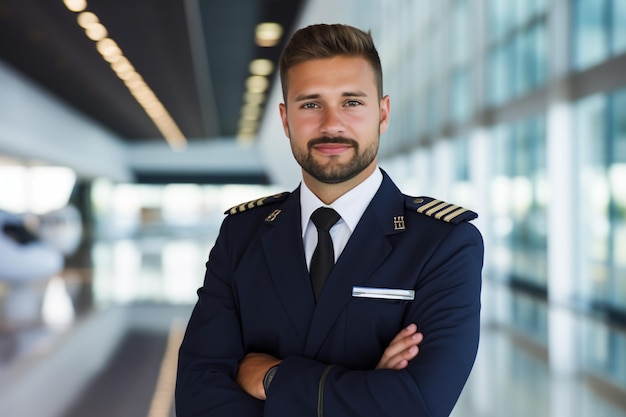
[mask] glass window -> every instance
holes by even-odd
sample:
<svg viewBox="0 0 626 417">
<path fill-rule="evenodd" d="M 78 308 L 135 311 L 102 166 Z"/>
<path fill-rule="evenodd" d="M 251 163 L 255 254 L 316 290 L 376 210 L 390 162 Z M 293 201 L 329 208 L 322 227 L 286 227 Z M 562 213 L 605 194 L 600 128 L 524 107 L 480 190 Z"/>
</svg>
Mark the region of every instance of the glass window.
<svg viewBox="0 0 626 417">
<path fill-rule="evenodd" d="M 576 132 L 578 132 L 579 176 L 579 195 L 584 197 L 584 203 L 579 208 L 579 224 L 583 225 L 584 229 L 580 231 L 579 246 L 581 297 L 588 300 L 605 300 L 610 291 L 610 279 L 608 265 L 609 252 L 608 241 L 610 226 L 609 218 L 610 196 L 606 170 L 606 148 L 607 126 L 606 120 L 607 100 L 604 95 L 595 95 L 578 102 L 576 109 Z"/>
<path fill-rule="evenodd" d="M 453 120 L 459 122 L 467 120 L 470 113 L 470 73 L 466 70 L 458 70 L 453 73 L 451 77 L 450 93 L 451 99 L 451 107 L 450 105 Z"/>
<path fill-rule="evenodd" d="M 626 106 L 626 88 L 609 95 L 598 95 L 587 98 L 579 102 L 576 109 L 579 160 L 579 194 L 584 197 L 585 204 L 580 207 L 580 223 L 586 227 L 580 233 L 585 238 L 579 238 L 579 253 L 584 255 L 580 261 L 581 278 L 580 287 L 580 296 L 602 309 L 626 312 L 626 186 Z"/>
<path fill-rule="evenodd" d="M 428 78 L 432 83 L 440 73 L 441 67 L 441 60 L 443 59 L 441 51 L 441 31 L 437 25 L 431 25 L 429 28 L 429 33 L 430 35 L 426 42 L 428 62 L 426 63 L 428 70 Z"/>
<path fill-rule="evenodd" d="M 612 130 L 610 150 L 611 159 L 608 173 L 612 200 L 611 215 L 611 252 L 612 264 L 613 298 L 610 303 L 622 310 L 626 310 L 626 88 L 614 94 L 612 102 Z"/>
<path fill-rule="evenodd" d="M 511 306 L 512 314 L 512 320 L 516 328 L 522 331 L 536 341 L 545 346 L 548 341 L 548 318 L 546 304 L 532 297 L 517 292 L 513 297 Z"/>
<path fill-rule="evenodd" d="M 76 184 L 76 175 L 70 168 L 58 166 L 38 166 L 28 167 L 18 160 L 12 161 L 7 160 L 6 162 L 0 160 L 0 207 L 18 213 L 29 213 L 43 214 L 63 207 L 68 204 L 73 190 Z"/>
<path fill-rule="evenodd" d="M 574 47 L 573 64 L 576 69 L 583 70 L 599 64 L 611 57 L 626 52 L 626 2 L 622 0 L 574 0 L 573 9 Z"/>
<path fill-rule="evenodd" d="M 547 10 L 547 4 L 548 0 L 532 0 L 531 3 L 532 3 L 533 13 L 534 16 L 540 15 L 546 12 Z"/>
<path fill-rule="evenodd" d="M 471 31 L 469 27 L 470 17 L 470 9 L 468 0 L 456 0 L 452 5 L 452 21 L 450 37 L 452 41 L 452 55 L 450 63 L 449 82 L 449 113 L 452 120 L 456 122 L 461 122 L 466 120 L 470 113 L 471 93 L 470 67 Z"/>
<path fill-rule="evenodd" d="M 531 13 L 532 1 L 524 0 L 514 0 L 514 6 L 513 6 L 515 14 L 516 22 L 516 26 L 521 26 L 531 17 Z"/>
<path fill-rule="evenodd" d="M 470 172 L 469 165 L 470 161 L 469 142 L 467 138 L 462 136 L 457 138 L 454 140 L 455 156 L 455 181 L 468 181 L 470 178 Z"/>
<path fill-rule="evenodd" d="M 546 252 L 547 248 L 546 227 L 546 204 L 538 199 L 546 175 L 545 156 L 545 135 L 543 125 L 540 119 L 529 119 L 518 124 L 513 130 L 513 150 L 514 154 L 512 171 L 513 205 L 513 215 L 514 223 L 512 243 L 514 256 L 513 261 L 513 273 L 516 279 L 535 284 L 542 287 L 547 285 L 547 275 Z"/>
<path fill-rule="evenodd" d="M 541 3 L 537 5 L 523 0 L 518 0 L 515 7 L 506 6 L 507 12 L 497 9 L 503 7 L 500 1 L 492 3 L 495 9 L 491 11 L 492 26 L 496 28 L 491 40 L 489 48 L 489 65 L 488 78 L 486 83 L 487 95 L 491 104 L 497 106 L 523 95 L 545 83 L 547 63 L 546 39 L 547 35 L 545 13 L 545 5 Z M 501 24 L 497 22 L 502 19 L 506 22 L 506 31 L 500 28 Z"/>
<path fill-rule="evenodd" d="M 435 134 L 439 126 L 439 114 L 438 109 L 439 105 L 438 94 L 437 89 L 435 85 L 431 85 L 428 89 L 426 100 L 427 104 L 426 110 L 427 118 L 426 122 L 427 124 L 428 132 L 431 134 Z"/>
<path fill-rule="evenodd" d="M 546 234 L 547 204 L 545 193 L 546 182 L 545 129 L 543 118 L 538 117 L 497 128 L 494 132 L 494 160 L 495 164 L 491 184 L 491 202 L 493 216 L 494 244 L 494 265 L 490 265 L 500 279 L 510 279 L 538 288 L 545 288 L 547 284 L 547 239 Z"/>
<path fill-rule="evenodd" d="M 613 42 L 612 49 L 614 54 L 617 55 L 626 52 L 626 1 L 622 0 L 613 0 L 612 21 L 613 34 L 612 37 Z"/>
<path fill-rule="evenodd" d="M 450 193 L 451 200 L 456 204 L 471 208 L 473 204 L 473 197 L 475 194 L 473 190 L 473 184 L 470 177 L 470 162 L 469 140 L 466 136 L 461 136 L 453 139 L 454 155 L 454 175 Z"/>
<path fill-rule="evenodd" d="M 583 226 L 580 253 L 586 255 L 581 262 L 581 297 L 589 300 L 601 308 L 621 312 L 626 312 L 626 186 L 626 111 L 626 88 L 608 95 L 597 95 L 583 100 L 577 104 L 576 113 L 580 161 L 579 193 L 585 197 L 579 221 Z"/>
<path fill-rule="evenodd" d="M 510 0 L 491 0 L 488 6 L 489 13 L 490 39 L 493 41 L 499 41 L 508 34 L 515 26 L 515 8 L 511 6 Z"/>
<path fill-rule="evenodd" d="M 492 51 L 490 59 L 490 76 L 486 84 L 489 91 L 489 95 L 492 104 L 497 105 L 501 104 L 509 100 L 511 87 L 511 82 L 513 78 L 513 71 L 510 49 L 505 46 Z"/>
<path fill-rule="evenodd" d="M 456 0 L 453 6 L 452 12 L 451 37 L 452 42 L 451 46 L 452 50 L 451 63 L 453 66 L 464 65 L 469 61 L 471 44 L 471 35 L 472 33 L 469 26 L 470 20 L 470 13 L 471 11 L 467 0 Z"/>
<path fill-rule="evenodd" d="M 583 365 L 586 371 L 599 375 L 610 380 L 622 389 L 626 388 L 626 337 L 623 332 L 610 327 L 604 323 L 594 320 L 586 320 L 581 323 L 581 345 L 583 348 Z"/>
<path fill-rule="evenodd" d="M 545 22 L 540 22 L 530 30 L 531 44 L 531 52 L 532 56 L 531 60 L 534 64 L 531 70 L 531 87 L 537 87 L 545 83 L 546 79 L 548 50 L 546 41 L 548 36 Z"/>
<path fill-rule="evenodd" d="M 601 62 L 607 58 L 609 54 L 607 34 L 607 22 L 605 18 L 607 15 L 607 0 L 575 0 L 573 9 L 574 15 L 575 40 L 574 57 L 574 67 L 580 70 L 588 68 Z"/>
<path fill-rule="evenodd" d="M 533 32 L 525 32 L 516 38 L 515 63 L 516 69 L 515 74 L 517 75 L 515 78 L 514 92 L 517 97 L 524 92 L 530 89 L 533 85 L 533 77 L 535 64 L 534 60 L 535 56 L 533 49 Z"/>
<path fill-rule="evenodd" d="M 497 128 L 494 137 L 494 170 L 491 183 L 494 247 L 494 270 L 501 279 L 510 279 L 539 288 L 545 288 L 547 284 L 547 239 L 546 235 L 547 203 L 545 190 L 546 186 L 545 129 L 543 118 L 532 118 L 515 124 Z"/>
<path fill-rule="evenodd" d="M 490 276 L 500 281 L 508 281 L 512 263 L 511 242 L 511 236 L 513 228 L 512 207 L 513 194 L 512 189 L 512 177 L 510 173 L 512 162 L 511 130 L 509 126 L 501 125 L 494 128 L 491 134 L 492 150 L 492 165 L 493 169 L 490 182 L 490 203 L 492 215 L 491 233 L 492 239 L 492 255 L 489 260 L 490 264 L 485 266 L 490 269 Z"/>
</svg>

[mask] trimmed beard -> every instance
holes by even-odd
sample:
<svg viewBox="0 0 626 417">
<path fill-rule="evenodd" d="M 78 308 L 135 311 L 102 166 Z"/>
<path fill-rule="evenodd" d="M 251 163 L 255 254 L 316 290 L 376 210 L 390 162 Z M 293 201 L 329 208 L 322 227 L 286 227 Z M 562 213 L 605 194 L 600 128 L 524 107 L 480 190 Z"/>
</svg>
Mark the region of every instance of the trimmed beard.
<svg viewBox="0 0 626 417">
<path fill-rule="evenodd" d="M 338 184 L 352 179 L 368 167 L 376 157 L 378 150 L 378 141 L 366 148 L 360 153 L 359 143 L 352 139 L 340 137 L 325 137 L 314 138 L 307 143 L 307 152 L 300 152 L 292 145 L 292 152 L 296 160 L 302 169 L 318 181 L 328 184 Z M 323 144 L 328 143 L 345 144 L 351 146 L 354 150 L 354 155 L 347 163 L 343 164 L 337 163 L 332 159 L 324 165 L 318 162 L 312 155 L 312 150 L 315 145 Z"/>
</svg>

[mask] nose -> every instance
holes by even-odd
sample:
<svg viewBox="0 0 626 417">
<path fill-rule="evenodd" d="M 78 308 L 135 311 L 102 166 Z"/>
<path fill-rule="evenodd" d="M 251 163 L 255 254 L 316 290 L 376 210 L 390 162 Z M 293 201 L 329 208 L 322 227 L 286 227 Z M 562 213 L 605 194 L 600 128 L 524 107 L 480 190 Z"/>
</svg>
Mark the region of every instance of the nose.
<svg viewBox="0 0 626 417">
<path fill-rule="evenodd" d="M 324 135 L 333 136 L 340 136 L 344 133 L 345 129 L 344 123 L 339 110 L 332 108 L 325 108 L 323 114 L 320 127 L 320 133 Z"/>
</svg>

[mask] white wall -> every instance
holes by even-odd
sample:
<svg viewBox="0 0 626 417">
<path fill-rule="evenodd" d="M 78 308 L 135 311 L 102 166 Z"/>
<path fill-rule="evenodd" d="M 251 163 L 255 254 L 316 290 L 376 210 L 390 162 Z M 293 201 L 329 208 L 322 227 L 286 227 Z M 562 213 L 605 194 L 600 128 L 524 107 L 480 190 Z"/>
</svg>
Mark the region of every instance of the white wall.
<svg viewBox="0 0 626 417">
<path fill-rule="evenodd" d="M 132 177 L 127 167 L 124 146 L 114 134 L 87 118 L 23 76 L 4 63 L 0 61 L 0 154 L 31 160 L 37 160 L 52 164 L 66 166 L 73 169 L 80 177 L 90 177 L 104 176 L 120 181 L 129 181 Z"/>
</svg>

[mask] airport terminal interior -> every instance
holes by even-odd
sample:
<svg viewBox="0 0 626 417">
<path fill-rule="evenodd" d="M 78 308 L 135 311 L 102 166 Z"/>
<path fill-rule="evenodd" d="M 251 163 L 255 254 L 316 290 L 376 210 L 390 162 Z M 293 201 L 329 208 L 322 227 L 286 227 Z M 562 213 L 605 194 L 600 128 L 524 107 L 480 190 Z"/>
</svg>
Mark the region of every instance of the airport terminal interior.
<svg viewBox="0 0 626 417">
<path fill-rule="evenodd" d="M 474 368 L 451 416 L 456 417 L 626 417 L 626 2 L 622 0 L 237 0 L 0 0 L 0 415 L 15 417 L 175 417 L 174 394 L 178 349 L 204 277 L 205 263 L 229 207 L 297 187 L 301 177 L 279 119 L 278 106 L 283 99 L 276 67 L 281 49 L 295 29 L 314 23 L 346 23 L 371 32 L 380 54 L 384 73 L 384 92 L 391 98 L 391 125 L 380 141 L 379 164 L 407 195 L 436 197 L 477 211 L 475 222 L 485 241 L 480 344 Z"/>
</svg>

